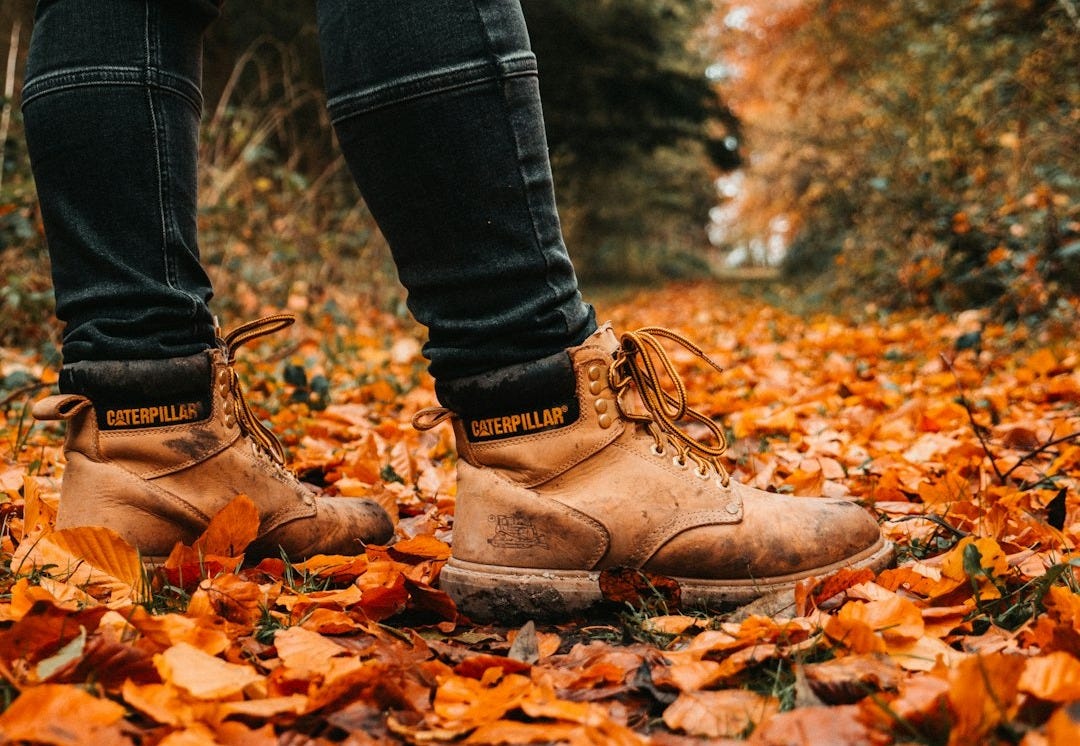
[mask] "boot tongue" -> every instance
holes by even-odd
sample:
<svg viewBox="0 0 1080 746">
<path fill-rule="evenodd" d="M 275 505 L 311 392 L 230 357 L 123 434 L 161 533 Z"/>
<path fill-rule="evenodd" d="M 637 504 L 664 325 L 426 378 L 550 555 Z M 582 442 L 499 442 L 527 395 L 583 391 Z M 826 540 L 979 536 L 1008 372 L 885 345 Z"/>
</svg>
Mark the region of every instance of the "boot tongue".
<svg viewBox="0 0 1080 746">
<path fill-rule="evenodd" d="M 503 368 L 483 374 L 436 383 L 436 392 L 440 402 L 459 416 L 469 441 L 474 443 L 522 436 L 557 429 L 577 422 L 580 412 L 574 371 L 571 356 L 564 351 L 539 360 Z"/>
<path fill-rule="evenodd" d="M 99 428 L 103 430 L 119 430 L 148 427 L 171 426 L 199 421 L 208 418 L 212 411 L 211 359 L 207 353 L 199 353 L 193 356 L 158 360 L 85 361 L 63 366 L 58 379 L 61 393 L 79 394 L 90 399 L 97 414 Z"/>
</svg>

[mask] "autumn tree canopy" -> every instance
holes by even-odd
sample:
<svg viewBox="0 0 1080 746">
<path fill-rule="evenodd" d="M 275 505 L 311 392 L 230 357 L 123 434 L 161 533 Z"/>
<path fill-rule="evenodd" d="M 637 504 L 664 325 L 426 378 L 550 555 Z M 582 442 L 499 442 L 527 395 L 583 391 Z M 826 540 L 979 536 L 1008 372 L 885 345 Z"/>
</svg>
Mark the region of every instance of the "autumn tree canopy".
<svg viewBox="0 0 1080 746">
<path fill-rule="evenodd" d="M 840 292 L 870 291 L 874 297 L 943 307 L 995 303 L 1006 317 L 1050 311 L 1059 297 L 1080 288 L 1080 175 L 1075 154 L 1080 151 L 1080 14 L 1072 0 L 1008 0 L 949 2 L 891 0 L 866 4 L 855 0 L 764 0 L 752 3 L 724 0 L 708 31 L 722 61 L 718 86 L 744 124 L 749 165 L 729 241 L 735 243 L 768 233 L 770 220 L 785 217 L 789 269 L 802 274 L 828 271 Z"/>
</svg>

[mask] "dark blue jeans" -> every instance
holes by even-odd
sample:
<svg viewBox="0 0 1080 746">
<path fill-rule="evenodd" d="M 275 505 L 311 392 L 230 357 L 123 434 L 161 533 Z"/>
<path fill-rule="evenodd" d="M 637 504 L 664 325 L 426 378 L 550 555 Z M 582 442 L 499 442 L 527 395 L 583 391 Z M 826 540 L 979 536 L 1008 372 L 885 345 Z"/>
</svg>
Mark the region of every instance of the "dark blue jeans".
<svg viewBox="0 0 1080 746">
<path fill-rule="evenodd" d="M 434 376 L 448 380 L 546 356 L 582 340 L 596 328 L 592 309 L 581 300 L 556 213 L 533 55 L 518 0 L 318 0 L 318 22 L 329 109 L 348 164 L 393 253 L 412 313 L 430 329 L 426 350 Z M 49 246 L 65 362 L 110 359 L 153 359 L 189 355 L 214 344 L 210 283 L 198 259 L 196 184 L 202 33 L 219 11 L 209 0 L 39 0 L 23 92 L 25 128 Z"/>
</svg>

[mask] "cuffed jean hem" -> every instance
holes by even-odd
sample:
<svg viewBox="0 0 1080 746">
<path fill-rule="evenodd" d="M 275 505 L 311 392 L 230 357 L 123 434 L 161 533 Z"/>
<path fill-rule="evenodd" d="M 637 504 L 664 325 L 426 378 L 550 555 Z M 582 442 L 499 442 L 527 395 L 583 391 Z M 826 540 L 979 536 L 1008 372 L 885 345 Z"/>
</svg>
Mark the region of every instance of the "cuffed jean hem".
<svg viewBox="0 0 1080 746">
<path fill-rule="evenodd" d="M 538 72 L 535 56 L 531 52 L 487 60 L 454 66 L 421 75 L 407 76 L 331 98 L 326 102 L 334 125 L 354 116 L 376 111 L 383 108 L 431 96 L 463 89 L 472 86 L 519 77 L 536 76 Z"/>
</svg>

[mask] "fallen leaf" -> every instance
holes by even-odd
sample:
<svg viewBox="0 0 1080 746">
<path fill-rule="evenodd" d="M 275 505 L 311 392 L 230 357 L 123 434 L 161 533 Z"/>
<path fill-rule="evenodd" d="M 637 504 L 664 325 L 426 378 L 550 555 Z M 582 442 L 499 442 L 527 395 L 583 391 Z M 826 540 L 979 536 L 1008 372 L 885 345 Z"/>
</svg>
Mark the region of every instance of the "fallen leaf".
<svg viewBox="0 0 1080 746">
<path fill-rule="evenodd" d="M 670 612 L 677 612 L 681 606 L 681 589 L 676 581 L 668 577 L 630 567 L 616 567 L 602 570 L 599 577 L 600 590 L 605 601 L 618 604 L 627 604 L 635 607 L 654 608 L 661 607 Z"/>
<path fill-rule="evenodd" d="M 841 705 L 832 707 L 809 707 L 774 715 L 755 730 L 747 742 L 749 746 L 836 746 L 871 746 L 890 743 L 891 739 L 875 735 L 871 729 L 860 720 L 858 707 L 854 705 Z"/>
<path fill-rule="evenodd" d="M 803 671 L 814 694 L 827 704 L 851 704 L 871 694 L 884 690 L 896 690 L 901 673 L 896 664 L 886 656 L 855 655 L 803 666 Z"/>
<path fill-rule="evenodd" d="M 664 710 L 663 721 L 668 727 L 691 735 L 713 738 L 743 736 L 755 726 L 766 721 L 779 711 L 779 701 L 771 697 L 767 697 L 745 690 L 731 690 L 684 692 Z"/>
<path fill-rule="evenodd" d="M 137 551 L 112 529 L 98 526 L 86 526 L 47 532 L 34 541 L 23 542 L 12 559 L 12 565 L 26 569 L 52 566 L 51 574 L 91 594 L 113 603 L 135 600 L 143 597 L 145 572 Z"/>
<path fill-rule="evenodd" d="M 0 716 L 0 739 L 5 743 L 19 743 L 24 742 L 53 744 L 60 746 L 90 744 L 109 746 L 131 743 L 117 727 L 124 714 L 124 707 L 111 701 L 93 696 L 80 687 L 60 684 L 46 684 L 26 689 Z"/>
<path fill-rule="evenodd" d="M 247 687 L 261 681 L 263 677 L 250 666 L 230 663 L 206 653 L 191 645 L 181 642 L 156 655 L 155 662 L 162 680 L 184 690 L 194 698 L 204 700 L 223 699 L 239 694 Z"/>
<path fill-rule="evenodd" d="M 964 746 L 975 743 L 981 743 L 984 737 L 1000 723 L 1014 717 L 1018 705 L 1015 698 L 1020 678 L 1026 663 L 1023 657 L 1015 655 L 992 654 L 971 656 L 961 661 L 949 670 L 949 701 L 956 720 L 948 738 L 950 746 Z"/>
<path fill-rule="evenodd" d="M 258 510 L 251 498 L 241 493 L 212 517 L 205 531 L 194 543 L 192 548 L 202 556 L 240 557 L 257 535 L 260 524 Z"/>
<path fill-rule="evenodd" d="M 1033 657 L 1026 660 L 1018 685 L 1020 691 L 1026 692 L 1044 700 L 1062 703 L 1080 701 L 1080 662 L 1072 654 L 1061 651 L 1055 651 L 1044 655 Z"/>
</svg>

